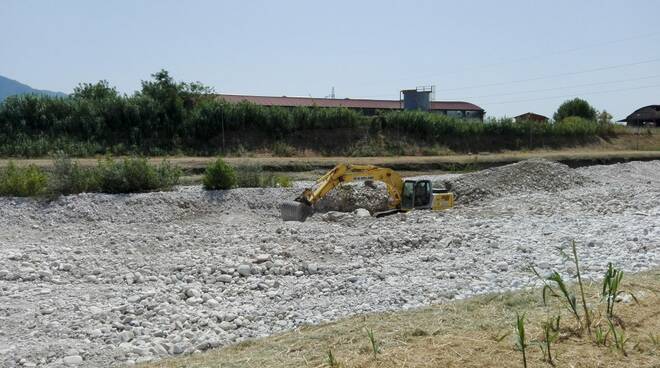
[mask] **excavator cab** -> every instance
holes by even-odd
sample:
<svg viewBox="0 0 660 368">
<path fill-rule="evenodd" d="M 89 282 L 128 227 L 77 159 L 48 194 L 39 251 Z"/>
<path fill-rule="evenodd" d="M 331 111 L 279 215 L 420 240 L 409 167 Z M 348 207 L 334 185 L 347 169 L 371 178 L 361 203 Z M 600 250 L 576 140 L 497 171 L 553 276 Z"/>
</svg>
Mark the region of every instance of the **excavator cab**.
<svg viewBox="0 0 660 368">
<path fill-rule="evenodd" d="M 414 209 L 426 209 L 432 207 L 433 197 L 433 190 L 430 180 L 405 180 L 403 187 L 401 206 L 401 210 L 408 211 Z"/>
</svg>

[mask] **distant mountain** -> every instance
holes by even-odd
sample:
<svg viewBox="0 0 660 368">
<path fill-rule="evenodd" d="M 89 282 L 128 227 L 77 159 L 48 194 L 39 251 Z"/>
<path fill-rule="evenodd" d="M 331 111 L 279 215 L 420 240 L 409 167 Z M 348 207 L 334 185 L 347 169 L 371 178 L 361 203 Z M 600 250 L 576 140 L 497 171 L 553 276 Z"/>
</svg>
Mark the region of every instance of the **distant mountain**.
<svg viewBox="0 0 660 368">
<path fill-rule="evenodd" d="M 57 96 L 64 97 L 68 95 L 61 92 L 57 92 L 45 90 L 38 90 L 14 80 L 4 77 L 0 75 L 0 101 L 3 101 L 6 97 L 14 95 L 25 94 L 36 94 L 52 96 Z"/>
</svg>

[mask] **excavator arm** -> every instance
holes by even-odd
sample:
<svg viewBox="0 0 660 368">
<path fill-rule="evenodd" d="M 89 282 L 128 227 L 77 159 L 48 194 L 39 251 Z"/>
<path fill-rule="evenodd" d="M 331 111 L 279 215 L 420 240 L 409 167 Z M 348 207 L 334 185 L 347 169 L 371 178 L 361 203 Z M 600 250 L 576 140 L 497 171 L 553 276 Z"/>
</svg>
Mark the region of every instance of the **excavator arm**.
<svg viewBox="0 0 660 368">
<path fill-rule="evenodd" d="M 295 199 L 295 202 L 286 202 L 281 205 L 281 212 L 283 220 L 293 220 L 302 221 L 313 212 L 311 206 L 317 202 L 338 185 L 356 180 L 373 180 L 385 183 L 390 197 L 390 205 L 395 208 L 400 205 L 403 186 L 403 181 L 400 175 L 388 168 L 383 168 L 371 165 L 361 165 L 339 164 L 330 171 L 318 179 L 312 188 L 305 189 L 301 195 Z"/>
</svg>

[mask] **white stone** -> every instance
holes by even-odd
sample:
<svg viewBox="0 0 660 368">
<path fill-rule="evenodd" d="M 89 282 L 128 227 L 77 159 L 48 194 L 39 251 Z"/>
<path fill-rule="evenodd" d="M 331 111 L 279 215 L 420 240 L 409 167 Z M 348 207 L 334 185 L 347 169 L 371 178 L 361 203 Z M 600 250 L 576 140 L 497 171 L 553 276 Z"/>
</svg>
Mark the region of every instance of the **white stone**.
<svg viewBox="0 0 660 368">
<path fill-rule="evenodd" d="M 77 355 L 70 355 L 72 356 L 67 356 L 63 358 L 63 363 L 68 366 L 75 366 L 80 365 L 83 363 L 83 359 L 81 356 Z"/>
<path fill-rule="evenodd" d="M 246 277 L 251 275 L 251 266 L 247 264 L 242 264 L 237 267 L 237 272 L 242 276 Z"/>
<path fill-rule="evenodd" d="M 222 275 L 217 276 L 216 280 L 219 282 L 225 283 L 229 283 L 233 280 L 232 279 L 231 275 L 222 274 Z"/>
</svg>

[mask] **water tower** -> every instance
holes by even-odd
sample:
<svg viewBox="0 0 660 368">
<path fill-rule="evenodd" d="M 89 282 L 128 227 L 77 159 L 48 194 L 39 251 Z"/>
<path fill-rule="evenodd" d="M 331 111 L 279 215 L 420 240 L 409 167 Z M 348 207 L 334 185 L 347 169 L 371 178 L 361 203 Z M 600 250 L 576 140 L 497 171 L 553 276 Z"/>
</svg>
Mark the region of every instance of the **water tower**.
<svg viewBox="0 0 660 368">
<path fill-rule="evenodd" d="M 400 99 L 402 102 L 402 106 L 404 110 L 413 110 L 430 111 L 430 103 L 432 100 L 434 92 L 434 86 L 423 86 L 412 89 L 406 89 L 400 91 Z"/>
</svg>

